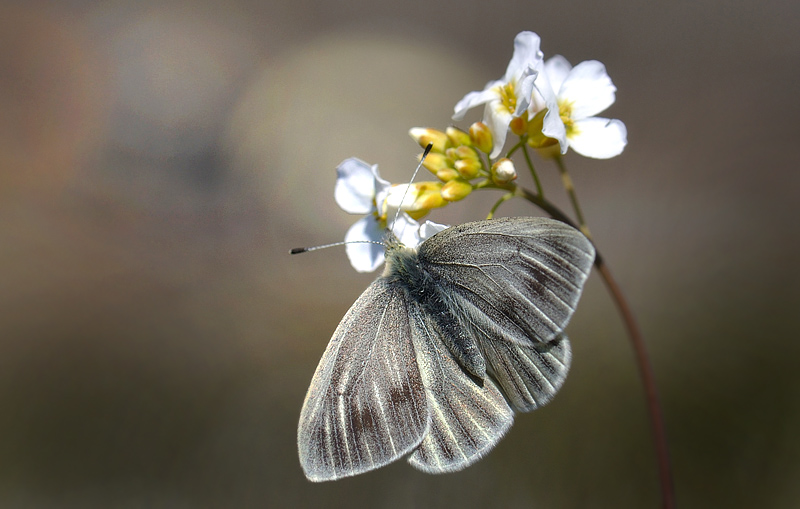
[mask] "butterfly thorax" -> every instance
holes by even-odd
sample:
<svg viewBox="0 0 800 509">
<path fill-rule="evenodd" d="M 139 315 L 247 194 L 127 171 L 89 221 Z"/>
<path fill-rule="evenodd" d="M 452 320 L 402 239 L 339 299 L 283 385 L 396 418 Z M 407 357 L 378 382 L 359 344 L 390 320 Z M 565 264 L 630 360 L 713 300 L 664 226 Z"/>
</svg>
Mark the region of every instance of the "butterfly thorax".
<svg viewBox="0 0 800 509">
<path fill-rule="evenodd" d="M 443 342 L 459 363 L 467 372 L 482 380 L 486 375 L 486 362 L 473 336 L 459 324 L 464 323 L 464 317 L 457 317 L 452 314 L 456 308 L 446 300 L 444 282 L 436 280 L 427 270 L 416 249 L 407 247 L 396 241 L 388 243 L 386 253 L 386 266 L 381 276 L 407 293 L 409 301 L 419 305 L 431 319 Z"/>
</svg>

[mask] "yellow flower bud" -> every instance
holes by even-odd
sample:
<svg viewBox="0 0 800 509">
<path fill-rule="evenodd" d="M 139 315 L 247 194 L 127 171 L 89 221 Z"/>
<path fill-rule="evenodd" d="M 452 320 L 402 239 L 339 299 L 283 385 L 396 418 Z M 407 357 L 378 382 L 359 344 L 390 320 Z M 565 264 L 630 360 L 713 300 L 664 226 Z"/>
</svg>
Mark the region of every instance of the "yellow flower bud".
<svg viewBox="0 0 800 509">
<path fill-rule="evenodd" d="M 424 148 L 431 142 L 433 145 L 432 151 L 442 153 L 446 150 L 449 141 L 447 135 L 443 132 L 428 128 L 422 128 L 416 127 L 409 130 L 409 133 L 412 138 Z"/>
<path fill-rule="evenodd" d="M 469 134 L 453 126 L 449 126 L 446 130 L 446 133 L 453 146 L 457 147 L 463 145 L 471 145 L 471 142 Z"/>
<path fill-rule="evenodd" d="M 500 159 L 492 165 L 491 172 L 492 181 L 496 184 L 501 185 L 507 184 L 517 178 L 517 174 L 513 162 L 507 158 Z"/>
<path fill-rule="evenodd" d="M 528 126 L 527 113 L 524 113 L 523 116 L 517 117 L 513 117 L 509 125 L 509 129 L 516 135 L 521 136 L 526 132 Z"/>
<path fill-rule="evenodd" d="M 491 132 L 486 124 L 482 122 L 477 122 L 470 125 L 469 132 L 470 138 L 474 146 L 478 148 L 482 152 L 488 154 L 493 150 L 493 140 Z"/>
<path fill-rule="evenodd" d="M 479 173 L 482 166 L 480 161 L 469 159 L 460 159 L 455 162 L 454 166 L 458 173 L 465 179 L 469 180 L 477 177 Z"/>
<path fill-rule="evenodd" d="M 399 208 L 413 218 L 417 219 L 427 214 L 431 209 L 444 206 L 448 203 L 442 198 L 441 191 L 443 186 L 441 182 L 432 182 L 428 181 L 409 184 L 401 184 L 392 186 L 386 200 L 386 205 L 389 210 Z"/>
<path fill-rule="evenodd" d="M 435 174 L 436 174 L 441 170 L 448 167 L 451 162 L 444 154 L 435 152 L 430 152 L 426 157 L 423 162 L 423 166 L 430 171 Z M 418 155 L 418 159 L 421 159 L 422 155 Z"/>
<path fill-rule="evenodd" d="M 475 161 L 479 161 L 479 157 L 477 152 L 471 147 L 462 145 L 455 149 L 455 156 L 454 160 L 464 159 L 469 160 Z"/>
<path fill-rule="evenodd" d="M 547 110 L 542 110 L 536 114 L 534 118 L 529 121 L 527 127 L 528 139 L 527 144 L 534 148 L 543 148 L 551 146 L 558 143 L 558 141 L 552 138 L 545 136 L 542 131 L 543 127 L 543 121 Z"/>
<path fill-rule="evenodd" d="M 470 194 L 472 190 L 472 186 L 468 181 L 461 179 L 454 179 L 443 185 L 441 192 L 441 196 L 448 201 L 455 201 L 463 199 Z"/>
<path fill-rule="evenodd" d="M 439 170 L 436 174 L 437 177 L 444 182 L 447 182 L 456 178 L 460 177 L 460 173 L 455 169 L 450 167 L 446 167 Z"/>
<path fill-rule="evenodd" d="M 414 202 L 413 208 L 416 210 L 428 210 L 446 205 L 441 193 L 443 186 L 440 182 L 421 182 L 413 185 L 418 189 L 417 199 Z"/>
</svg>

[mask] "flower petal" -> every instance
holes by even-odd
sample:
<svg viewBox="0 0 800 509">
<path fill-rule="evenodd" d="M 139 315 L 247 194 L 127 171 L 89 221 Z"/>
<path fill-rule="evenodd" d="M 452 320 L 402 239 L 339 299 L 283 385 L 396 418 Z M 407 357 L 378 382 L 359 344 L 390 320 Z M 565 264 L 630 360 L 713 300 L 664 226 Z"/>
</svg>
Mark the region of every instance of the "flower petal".
<svg viewBox="0 0 800 509">
<path fill-rule="evenodd" d="M 335 200 L 342 209 L 351 214 L 365 214 L 374 210 L 374 201 L 376 190 L 377 165 L 372 166 L 367 163 L 356 158 L 348 158 L 337 167 L 337 180 L 335 186 Z"/>
<path fill-rule="evenodd" d="M 506 71 L 504 79 L 506 83 L 517 81 L 523 73 L 529 66 L 535 68 L 539 62 L 543 61 L 543 54 L 540 50 L 540 45 L 541 39 L 536 33 L 528 31 L 522 31 L 515 37 L 514 46 L 514 52 Z"/>
<path fill-rule="evenodd" d="M 385 208 L 382 212 L 386 213 L 387 217 L 393 217 L 399 207 L 405 210 L 412 208 L 419 192 L 417 188 L 412 184 L 397 184 L 391 186 L 386 193 L 379 196 L 380 201 L 384 204 Z"/>
<path fill-rule="evenodd" d="M 571 65 L 566 58 L 560 55 L 555 55 L 546 61 L 544 65 L 544 71 L 554 91 L 558 91 L 569 74 L 572 69 Z"/>
<path fill-rule="evenodd" d="M 345 235 L 345 242 L 351 242 L 345 245 L 346 253 L 354 269 L 359 272 L 371 272 L 377 269 L 384 261 L 385 246 L 379 244 L 367 243 L 368 242 L 383 242 L 384 230 L 374 216 L 370 215 L 361 219 L 352 225 Z"/>
<path fill-rule="evenodd" d="M 406 213 L 401 213 L 394 222 L 391 229 L 394 234 L 403 245 L 410 248 L 416 247 L 421 243 L 420 234 L 420 228 L 419 223 L 411 218 Z"/>
<path fill-rule="evenodd" d="M 512 117 L 511 113 L 507 110 L 500 100 L 496 100 L 486 104 L 483 121 L 489 128 L 492 134 L 494 142 L 494 147 L 489 157 L 494 159 L 501 153 L 506 139 L 508 130 Z"/>
<path fill-rule="evenodd" d="M 539 100 L 547 110 L 543 120 L 542 132 L 545 136 L 558 140 L 562 154 L 566 153 L 568 148 L 568 144 L 566 136 L 566 128 L 561 118 L 558 103 L 554 91 L 551 87 L 548 78 L 544 73 L 540 73 L 541 81 L 537 79 L 536 88 Z"/>
<path fill-rule="evenodd" d="M 558 90 L 557 94 L 559 101 L 572 103 L 571 117 L 575 120 L 579 120 L 590 117 L 604 110 L 614 103 L 616 89 L 607 73 L 603 64 L 598 61 L 584 61 L 573 68 Z"/>
<path fill-rule="evenodd" d="M 483 91 L 474 91 L 469 93 L 457 103 L 454 109 L 454 114 L 452 117 L 453 120 L 461 120 L 469 109 L 478 105 L 487 103 L 492 100 L 498 99 L 499 95 L 495 88 L 503 85 L 503 81 L 492 81 L 488 83 Z"/>
<path fill-rule="evenodd" d="M 515 86 L 516 106 L 514 116 L 521 116 L 528 108 L 533 96 L 534 84 L 537 77 L 538 73 L 533 66 L 529 66 L 521 73 L 520 77 Z"/>
<path fill-rule="evenodd" d="M 601 159 L 605 159 L 620 155 L 627 143 L 627 132 L 624 123 L 619 120 L 596 117 L 592 117 L 575 122 L 569 137 L 569 146 L 583 156 Z"/>
<path fill-rule="evenodd" d="M 439 224 L 428 220 L 419 227 L 419 233 L 421 241 L 423 241 L 429 238 L 435 234 L 448 228 L 449 228 L 449 225 Z"/>
</svg>

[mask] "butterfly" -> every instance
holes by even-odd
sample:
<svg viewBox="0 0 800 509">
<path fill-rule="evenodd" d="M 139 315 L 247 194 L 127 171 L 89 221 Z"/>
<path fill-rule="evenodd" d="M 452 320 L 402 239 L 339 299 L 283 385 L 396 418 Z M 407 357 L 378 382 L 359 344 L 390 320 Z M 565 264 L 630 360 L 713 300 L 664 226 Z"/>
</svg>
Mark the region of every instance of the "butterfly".
<svg viewBox="0 0 800 509">
<path fill-rule="evenodd" d="M 571 362 L 571 348 L 564 330 L 575 309 L 596 254 L 591 242 L 574 228 L 555 220 L 528 216 L 471 222 L 440 231 L 414 248 L 405 247 L 389 234 L 384 272 L 357 299 L 336 328 L 313 377 L 302 408 L 298 430 L 298 447 L 301 466 L 311 482 L 333 480 L 373 470 L 406 456 L 413 467 L 428 473 L 454 472 L 471 465 L 492 449 L 512 425 L 515 412 L 529 412 L 547 403 L 562 386 Z"/>
</svg>

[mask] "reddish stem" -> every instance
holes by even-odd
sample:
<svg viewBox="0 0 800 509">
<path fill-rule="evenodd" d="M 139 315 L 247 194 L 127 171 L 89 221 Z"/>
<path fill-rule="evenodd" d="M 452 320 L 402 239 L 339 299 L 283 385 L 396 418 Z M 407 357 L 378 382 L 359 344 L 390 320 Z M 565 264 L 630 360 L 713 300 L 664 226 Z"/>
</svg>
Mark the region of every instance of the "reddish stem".
<svg viewBox="0 0 800 509">
<path fill-rule="evenodd" d="M 674 509 L 675 505 L 674 489 L 670 459 L 664 422 L 652 368 L 643 338 L 630 308 L 620 288 L 612 276 L 608 267 L 598 251 L 595 258 L 594 264 L 604 281 L 622 317 L 635 353 L 636 360 L 645 391 L 647 406 L 658 465 L 662 504 L 663 509 Z M 521 187 L 508 188 L 515 192 L 544 210 L 552 217 L 579 229 L 571 219 L 559 209 L 539 195 L 534 194 Z"/>
</svg>

